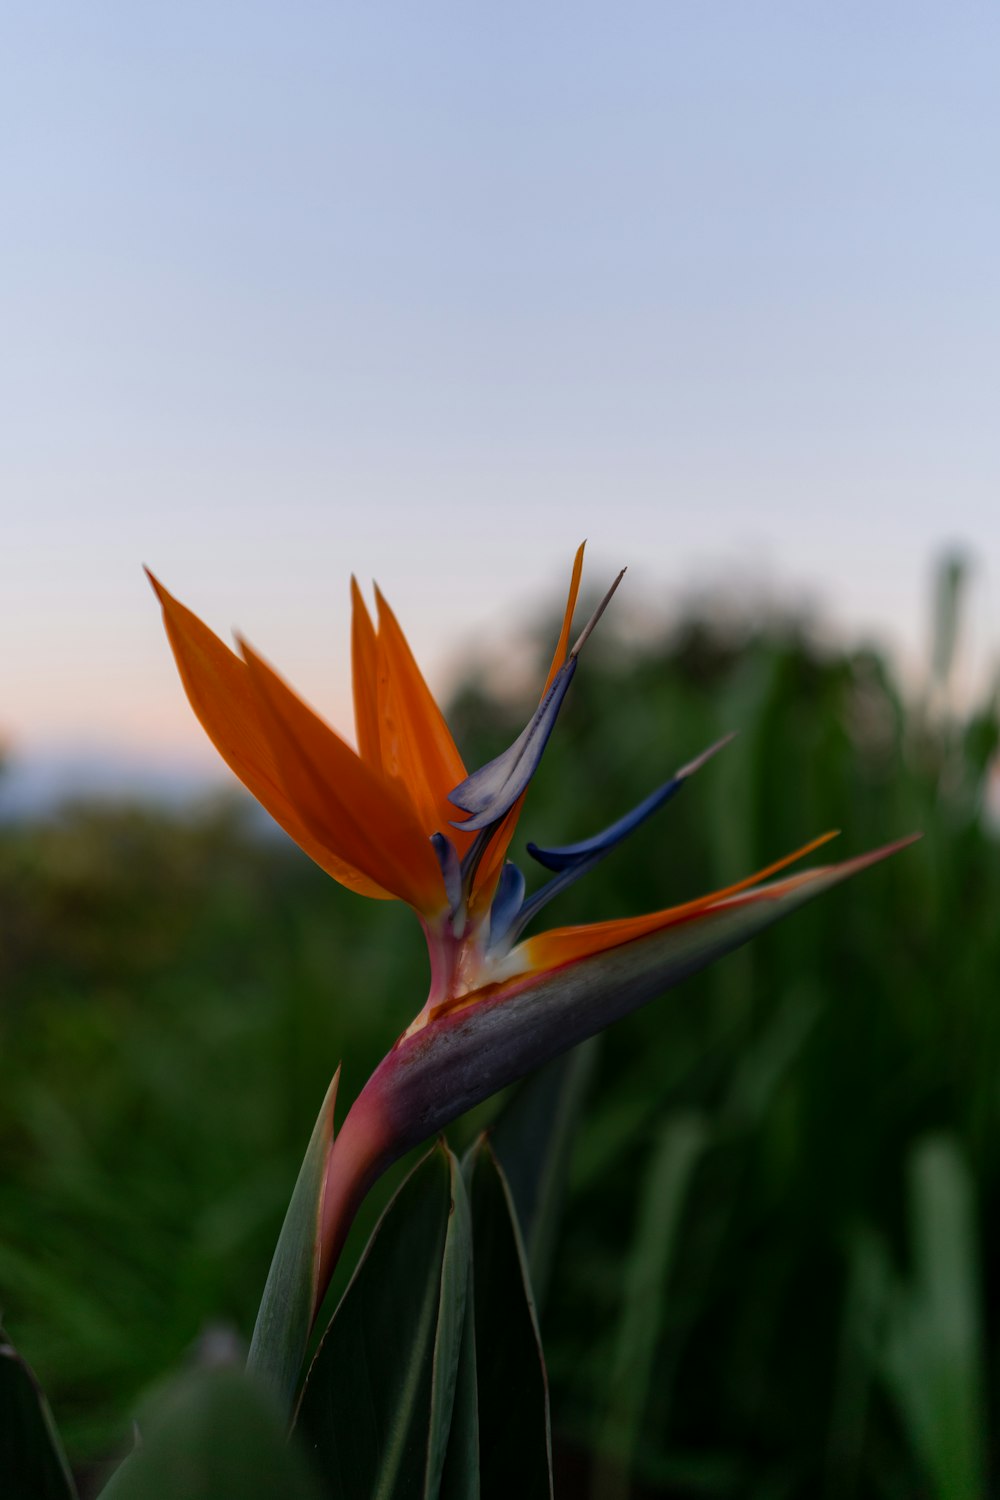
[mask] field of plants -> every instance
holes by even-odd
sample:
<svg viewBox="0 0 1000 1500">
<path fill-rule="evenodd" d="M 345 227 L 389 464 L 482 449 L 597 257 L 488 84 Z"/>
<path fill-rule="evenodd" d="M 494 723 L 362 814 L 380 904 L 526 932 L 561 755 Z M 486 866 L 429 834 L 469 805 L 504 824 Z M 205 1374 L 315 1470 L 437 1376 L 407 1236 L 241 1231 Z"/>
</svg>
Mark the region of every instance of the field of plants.
<svg viewBox="0 0 1000 1500">
<path fill-rule="evenodd" d="M 523 827 L 538 843 L 566 843 L 612 821 L 684 762 L 731 729 L 738 736 L 676 799 L 551 911 L 553 922 L 592 920 L 649 910 L 729 884 L 828 829 L 841 828 L 837 859 L 921 830 L 923 841 L 850 881 L 587 1044 L 563 1210 L 539 1304 L 551 1389 L 557 1484 L 562 1500 L 665 1496 L 774 1500 L 796 1497 L 985 1497 L 1000 1465 L 996 1438 L 1000 1238 L 1000 862 L 996 700 L 957 705 L 952 683 L 960 573 L 943 567 L 927 673 L 904 692 L 877 652 L 831 645 L 796 620 L 693 608 L 678 622 L 594 638 L 531 793 Z M 136 1396 L 166 1370 L 247 1339 L 299 1160 L 334 1067 L 342 1060 L 341 1100 L 349 1101 L 424 999 L 427 955 L 413 915 L 396 903 L 365 902 L 336 886 L 234 795 L 178 813 L 124 805 L 76 805 L 46 820 L 0 827 L 0 1306 L 7 1331 L 44 1383 L 84 1492 L 127 1445 Z M 498 700 L 488 668 L 472 669 L 448 716 L 470 765 L 500 751 L 523 726 L 527 701 Z M 367 1202 L 330 1295 L 335 1298 L 404 1165 Z M 497 1110 L 495 1102 L 451 1133 L 461 1142 Z"/>
</svg>

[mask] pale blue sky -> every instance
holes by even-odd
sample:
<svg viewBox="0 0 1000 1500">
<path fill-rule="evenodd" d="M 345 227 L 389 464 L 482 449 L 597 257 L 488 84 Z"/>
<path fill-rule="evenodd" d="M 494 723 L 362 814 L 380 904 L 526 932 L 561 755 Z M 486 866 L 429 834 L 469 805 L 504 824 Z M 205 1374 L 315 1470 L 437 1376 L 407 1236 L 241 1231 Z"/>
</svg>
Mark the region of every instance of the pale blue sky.
<svg viewBox="0 0 1000 1500">
<path fill-rule="evenodd" d="M 670 603 L 701 578 L 762 578 L 821 604 L 833 624 L 921 653 L 930 558 L 941 542 L 963 541 L 981 557 L 973 627 L 984 659 L 1000 639 L 1000 415 L 1000 11 L 995 4 L 668 0 L 653 4 L 115 4 L 11 0 L 0 19 L 0 412 L 4 552 L 0 556 L 0 728 L 24 749 L 69 740 L 201 756 L 199 733 L 182 700 L 139 565 L 144 560 L 221 632 L 236 624 L 339 724 L 346 713 L 347 576 L 378 577 L 439 684 L 469 638 L 510 633 L 515 610 L 560 590 L 577 540 L 590 536 L 595 582 L 628 561 L 634 594 Z"/>
</svg>

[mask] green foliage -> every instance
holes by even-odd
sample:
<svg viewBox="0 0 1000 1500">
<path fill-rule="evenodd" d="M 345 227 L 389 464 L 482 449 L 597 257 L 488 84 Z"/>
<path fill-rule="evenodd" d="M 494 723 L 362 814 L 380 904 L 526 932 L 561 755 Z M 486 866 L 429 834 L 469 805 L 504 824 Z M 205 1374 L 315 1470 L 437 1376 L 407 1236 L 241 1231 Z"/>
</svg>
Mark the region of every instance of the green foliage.
<svg viewBox="0 0 1000 1500">
<path fill-rule="evenodd" d="M 662 1320 L 664 1300 L 668 1290 L 670 1269 L 680 1234 L 683 1209 L 689 1183 L 705 1143 L 705 1128 L 698 1116 L 669 1117 L 658 1134 L 647 1170 L 640 1184 L 638 1221 L 622 1279 L 622 1309 L 612 1362 L 608 1371 L 606 1411 L 600 1437 L 600 1461 L 595 1471 L 594 1500 L 615 1500 L 628 1494 L 635 1447 L 649 1393 L 649 1384 Z"/>
<path fill-rule="evenodd" d="M 564 1202 L 567 1174 L 575 1136 L 600 1044 L 599 1034 L 530 1075 L 514 1090 L 490 1130 L 490 1146 L 506 1179 L 523 1242 L 536 1307 L 544 1302 Z"/>
<path fill-rule="evenodd" d="M 334 1135 L 334 1114 L 339 1074 L 335 1074 L 312 1132 L 283 1223 L 255 1323 L 247 1360 L 247 1370 L 271 1390 L 283 1412 L 290 1412 L 299 1383 L 301 1368 L 311 1332 L 319 1273 L 319 1222 L 329 1147 Z"/>
<path fill-rule="evenodd" d="M 975 1495 L 1000 1459 L 983 1412 L 995 1405 L 1000 1214 L 1000 922 L 1000 865 L 991 777 L 999 726 L 991 699 L 958 713 L 947 673 L 961 657 L 956 589 L 925 701 L 907 704 L 878 654 L 821 646 L 801 627 L 688 618 L 667 635 L 640 621 L 626 644 L 595 636 L 528 802 L 523 836 L 563 844 L 610 821 L 699 749 L 732 728 L 740 735 L 667 809 L 550 910 L 553 924 L 645 911 L 732 881 L 830 826 L 844 829 L 839 858 L 921 828 L 923 843 L 819 901 L 607 1033 L 594 1057 L 559 1233 L 541 1260 L 551 1265 L 543 1322 L 556 1444 L 557 1495 L 587 1493 L 613 1407 L 627 1413 L 628 1484 L 640 1495 L 850 1497 Z M 422 937 L 407 911 L 348 895 L 233 807 L 193 809 L 185 818 L 121 808 L 78 808 L 44 824 L 0 830 L 0 1057 L 0 1289 L 7 1326 L 42 1377 L 75 1465 L 125 1450 L 136 1394 L 220 1319 L 248 1336 L 313 1119 L 339 1060 L 346 1103 L 421 1002 L 427 983 Z M 524 704 L 493 703 L 473 681 L 451 716 L 470 762 L 497 752 L 521 726 Z M 703 1132 L 698 1158 L 672 1208 L 662 1201 L 672 1127 L 696 1117 Z M 333 1307 L 404 1165 L 363 1210 L 331 1297 Z M 919 1223 L 956 1223 L 954 1245 L 925 1253 Z M 928 1138 L 948 1140 L 945 1156 L 923 1155 Z"/>
<path fill-rule="evenodd" d="M 315 1459 L 329 1496 L 365 1495 L 377 1500 L 408 1496 L 437 1500 L 450 1429 L 471 1265 L 471 1238 L 468 1207 L 456 1159 L 440 1145 L 411 1174 L 387 1209 L 324 1336 L 308 1374 L 295 1419 L 295 1429 Z"/>
<path fill-rule="evenodd" d="M 281 1416 L 259 1385 L 241 1371 L 230 1368 L 198 1369 L 177 1376 L 150 1396 L 139 1415 L 141 1439 L 133 1455 L 125 1459 L 101 1493 L 105 1500 L 249 1500 L 320 1500 L 322 1492 L 296 1442 L 288 1442 Z"/>
<path fill-rule="evenodd" d="M 31 1371 L 7 1340 L 0 1327 L 0 1468 L 6 1500 L 75 1500 L 76 1491 L 45 1399 Z"/>
<path fill-rule="evenodd" d="M 504 1500 L 512 1494 L 551 1500 L 551 1458 L 547 1394 L 539 1335 L 508 1189 L 488 1144 L 481 1138 L 468 1156 L 463 1174 L 455 1157 L 442 1142 L 417 1165 L 388 1206 L 329 1325 L 310 1368 L 295 1417 L 294 1432 L 311 1455 L 330 1500 L 361 1495 L 378 1500 Z"/>
<path fill-rule="evenodd" d="M 982 1369 L 984 1317 L 980 1294 L 973 1187 L 963 1160 L 950 1140 L 933 1137 L 915 1146 L 910 1163 L 912 1270 L 910 1279 L 895 1286 L 890 1295 L 881 1352 L 883 1374 L 937 1494 L 944 1500 L 977 1500 L 984 1495 L 985 1394 Z"/>
<path fill-rule="evenodd" d="M 480 1399 L 479 1408 L 480 1489 L 482 1500 L 507 1500 L 514 1495 L 526 1500 L 552 1500 L 549 1399 L 544 1362 L 525 1254 L 509 1188 L 487 1140 L 481 1137 L 464 1162 L 473 1223 L 474 1317 Z"/>
</svg>

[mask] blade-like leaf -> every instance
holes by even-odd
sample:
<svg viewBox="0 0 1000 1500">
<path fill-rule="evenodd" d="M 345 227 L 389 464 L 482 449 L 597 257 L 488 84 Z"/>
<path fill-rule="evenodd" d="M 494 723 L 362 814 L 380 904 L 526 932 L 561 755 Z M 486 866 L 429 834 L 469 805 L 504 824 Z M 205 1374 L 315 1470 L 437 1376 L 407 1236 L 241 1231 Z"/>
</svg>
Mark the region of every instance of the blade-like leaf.
<svg viewBox="0 0 1000 1500">
<path fill-rule="evenodd" d="M 330 1496 L 386 1500 L 437 1496 L 452 1419 L 469 1282 L 470 1244 L 468 1211 L 457 1163 L 443 1142 L 426 1156 L 405 1181 L 386 1210 L 333 1317 L 309 1371 L 296 1416 L 295 1429 L 313 1454 Z"/>
<path fill-rule="evenodd" d="M 653 1361 L 662 1320 L 665 1291 L 675 1251 L 680 1221 L 691 1175 L 707 1140 L 706 1124 L 696 1116 L 684 1115 L 667 1120 L 659 1135 L 642 1189 L 638 1222 L 624 1278 L 622 1311 L 608 1386 L 609 1401 L 600 1442 L 604 1456 L 595 1473 L 594 1500 L 617 1500 L 630 1494 L 629 1472 L 646 1404 Z"/>
<path fill-rule="evenodd" d="M 431 1406 L 424 1494 L 427 1500 L 437 1500 L 447 1455 L 451 1451 L 453 1473 L 465 1466 L 467 1478 L 478 1478 L 478 1428 L 475 1424 L 475 1345 L 471 1343 L 471 1366 L 466 1334 L 472 1335 L 472 1319 L 468 1316 L 472 1274 L 472 1249 L 470 1211 L 464 1182 L 455 1157 L 449 1154 L 452 1204 L 442 1263 L 437 1327 L 434 1345 Z M 463 1399 L 459 1405 L 460 1429 L 452 1432 L 461 1381 Z M 470 1392 L 472 1412 L 468 1412 Z"/>
<path fill-rule="evenodd" d="M 507 1181 L 524 1244 L 536 1306 L 544 1302 L 565 1188 L 565 1181 L 576 1125 L 593 1074 L 600 1040 L 595 1037 L 529 1076 L 516 1090 L 489 1131 L 490 1143 Z"/>
<path fill-rule="evenodd" d="M 477 1359 L 474 1316 L 472 1310 L 474 1271 L 470 1253 L 468 1295 L 459 1351 L 454 1402 L 451 1423 L 440 1486 L 438 1500 L 480 1500 L 480 1459 L 478 1414 Z"/>
<path fill-rule="evenodd" d="M 848 1276 L 841 1317 L 839 1350 L 830 1410 L 824 1494 L 827 1500 L 856 1495 L 872 1401 L 872 1391 L 892 1275 L 890 1258 L 884 1242 L 867 1229 L 855 1229 L 848 1244 Z"/>
<path fill-rule="evenodd" d="M 287 1442 L 280 1415 L 268 1395 L 240 1370 L 228 1369 L 199 1369 L 181 1376 L 152 1397 L 139 1419 L 140 1445 L 116 1472 L 102 1493 L 102 1500 L 229 1500 L 318 1500 L 321 1493 L 297 1444 Z"/>
<path fill-rule="evenodd" d="M 978 1260 L 974 1186 L 964 1161 L 952 1140 L 939 1136 L 922 1141 L 911 1154 L 910 1171 L 913 1278 L 898 1288 L 890 1307 L 883 1361 L 884 1373 L 914 1447 L 938 1495 L 953 1500 L 980 1500 L 985 1493 L 984 1453 L 986 1398 L 984 1386 L 982 1336 L 984 1320 Z"/>
<path fill-rule="evenodd" d="M 9 1343 L 0 1327 L 0 1492 L 6 1500 L 75 1500 L 76 1492 L 46 1400 L 30 1368 Z"/>
<path fill-rule="evenodd" d="M 327 1158 L 333 1141 L 333 1113 L 341 1071 L 337 1068 L 311 1134 L 277 1243 L 255 1324 L 245 1367 L 273 1393 L 286 1413 L 291 1411 L 313 1319 L 319 1263 L 319 1217 Z"/>
<path fill-rule="evenodd" d="M 472 1210 L 475 1326 L 479 1390 L 479 1423 L 482 1500 L 552 1500 L 551 1447 L 547 1380 L 526 1262 L 509 1190 L 488 1140 L 482 1136 L 464 1163 Z"/>
<path fill-rule="evenodd" d="M 318 1271 L 318 1227 L 326 1163 L 333 1136 L 334 1111 L 339 1077 L 339 1067 L 326 1094 L 303 1160 L 270 1267 L 251 1342 L 246 1369 L 271 1390 L 287 1413 L 291 1410 L 312 1323 Z"/>
</svg>

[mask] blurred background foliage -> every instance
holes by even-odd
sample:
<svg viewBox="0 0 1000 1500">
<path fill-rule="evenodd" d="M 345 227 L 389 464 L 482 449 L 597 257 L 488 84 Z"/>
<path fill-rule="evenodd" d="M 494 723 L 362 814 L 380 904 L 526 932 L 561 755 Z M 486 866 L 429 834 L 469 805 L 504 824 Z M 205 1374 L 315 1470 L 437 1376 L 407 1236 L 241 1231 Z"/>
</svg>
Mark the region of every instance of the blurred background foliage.
<svg viewBox="0 0 1000 1500">
<path fill-rule="evenodd" d="M 1000 1459 L 995 1430 L 1000 1231 L 1000 865 L 996 798 L 997 702 L 954 703 L 963 568 L 949 559 L 941 567 L 927 679 L 905 693 L 877 652 L 829 645 L 803 621 L 708 602 L 667 627 L 647 618 L 593 640 L 529 800 L 522 837 L 565 843 L 611 821 L 701 748 L 732 728 L 740 736 L 676 801 L 551 911 L 551 924 L 641 912 L 727 884 L 828 828 L 843 828 L 837 858 L 922 829 L 923 842 L 826 897 L 608 1032 L 596 1046 L 543 1317 L 563 1500 L 654 1496 L 781 1497 L 984 1496 Z M 247 1336 L 296 1169 L 334 1065 L 343 1058 L 342 1100 L 349 1100 L 421 1002 L 426 980 L 422 935 L 406 909 L 351 897 L 261 824 L 238 796 L 176 812 L 127 805 L 73 805 L 46 819 L 0 827 L 0 1305 L 7 1328 L 43 1380 L 73 1458 L 81 1468 L 123 1445 L 137 1392 L 201 1341 L 232 1327 Z M 449 715 L 470 764 L 497 753 L 522 726 L 531 695 L 491 693 L 492 670 L 471 669 Z M 345 1258 L 353 1259 L 399 1171 L 370 1203 Z M 537 632 L 539 662 L 552 631 Z"/>
</svg>

